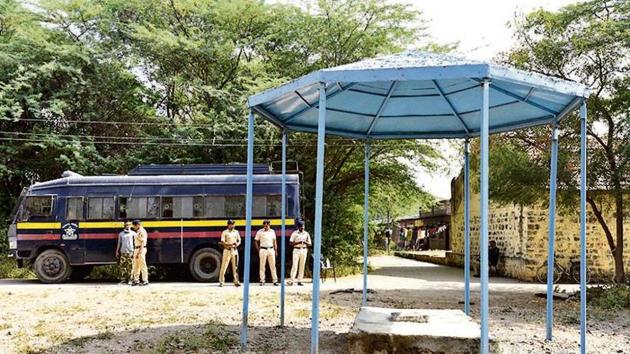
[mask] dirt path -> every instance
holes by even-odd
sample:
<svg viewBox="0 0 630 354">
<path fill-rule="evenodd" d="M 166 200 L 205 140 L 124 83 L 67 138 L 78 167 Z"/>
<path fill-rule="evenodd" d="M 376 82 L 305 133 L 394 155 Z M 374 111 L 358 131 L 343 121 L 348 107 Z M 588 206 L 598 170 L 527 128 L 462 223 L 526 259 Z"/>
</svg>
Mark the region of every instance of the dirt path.
<svg viewBox="0 0 630 354">
<path fill-rule="evenodd" d="M 44 285 L 31 281 L 0 280 L 0 353 L 44 351 L 50 353 L 153 353 L 157 352 L 174 353 L 205 352 L 237 352 L 241 312 L 242 290 L 232 287 L 180 282 L 154 283 L 147 287 L 131 287 L 112 284 L 79 283 L 54 285 Z M 500 341 L 505 353 L 574 353 L 578 351 L 578 304 L 574 302 L 556 303 L 555 342 L 544 342 L 544 299 L 535 298 L 534 293 L 545 290 L 542 284 L 530 284 L 503 278 L 491 278 L 490 325 L 491 335 Z M 462 308 L 463 288 L 462 270 L 399 258 L 382 256 L 371 258 L 372 271 L 369 277 L 369 288 L 377 292 L 369 296 L 369 305 L 398 308 Z M 250 295 L 250 348 L 252 352 L 305 353 L 310 345 L 311 285 L 287 287 L 286 328 L 279 328 L 279 288 L 268 285 L 263 287 L 252 284 Z M 362 277 L 358 275 L 327 281 L 322 285 L 321 318 L 321 351 L 325 353 L 345 353 L 345 333 L 349 330 L 361 300 L 361 293 L 330 294 L 334 290 L 350 288 L 361 289 Z M 630 353 L 630 310 L 611 313 L 590 309 L 588 348 L 591 353 Z M 472 285 L 473 317 L 478 321 L 478 282 L 475 278 Z M 569 285 L 563 287 L 572 290 L 576 286 Z"/>
</svg>

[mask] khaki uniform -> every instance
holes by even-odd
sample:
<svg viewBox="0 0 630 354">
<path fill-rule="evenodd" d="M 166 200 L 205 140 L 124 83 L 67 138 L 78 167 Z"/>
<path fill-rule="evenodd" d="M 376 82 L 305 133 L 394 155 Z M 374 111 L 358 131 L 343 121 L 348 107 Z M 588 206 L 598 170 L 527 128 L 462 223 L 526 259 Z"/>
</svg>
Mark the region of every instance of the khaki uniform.
<svg viewBox="0 0 630 354">
<path fill-rule="evenodd" d="M 148 283 L 148 270 L 146 262 L 146 258 L 147 246 L 148 235 L 146 231 L 142 226 L 136 231 L 136 236 L 134 240 L 134 247 L 133 272 L 133 281 L 137 283 L 142 277 L 142 281 Z"/>
<path fill-rule="evenodd" d="M 234 284 L 239 284 L 238 265 L 238 252 L 237 248 L 241 242 L 240 233 L 235 229 L 231 230 L 227 229 L 223 231 L 221 238 L 221 242 L 223 242 L 224 246 L 220 271 L 219 277 L 219 281 L 222 285 L 225 280 L 225 275 L 229 262 L 232 266 L 232 273 L 234 277 Z"/>
<path fill-rule="evenodd" d="M 298 275 L 297 281 L 302 282 L 303 280 L 306 260 L 307 258 L 307 247 L 311 245 L 311 240 L 309 232 L 296 230 L 291 235 L 289 240 L 293 245 L 293 252 L 291 272 L 291 282 L 295 282 L 296 278 L 296 275 Z"/>
<path fill-rule="evenodd" d="M 259 256 L 259 270 L 260 282 L 263 283 L 265 282 L 265 271 L 266 265 L 268 262 L 273 282 L 277 283 L 278 281 L 275 263 L 275 256 L 274 241 L 276 238 L 276 234 L 274 230 L 270 229 L 266 231 L 264 229 L 260 229 L 255 236 L 255 240 L 259 241 L 260 245 Z"/>
</svg>

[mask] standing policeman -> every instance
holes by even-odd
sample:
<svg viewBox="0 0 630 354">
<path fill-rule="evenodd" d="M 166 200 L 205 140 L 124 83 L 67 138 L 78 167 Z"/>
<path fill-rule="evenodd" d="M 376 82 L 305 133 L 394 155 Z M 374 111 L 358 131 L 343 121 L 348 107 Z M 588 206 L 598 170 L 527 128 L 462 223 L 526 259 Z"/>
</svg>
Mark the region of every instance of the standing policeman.
<svg viewBox="0 0 630 354">
<path fill-rule="evenodd" d="M 135 247 L 134 251 L 133 268 L 133 285 L 148 285 L 148 271 L 146 262 L 146 258 L 148 235 L 146 231 L 139 220 L 133 220 L 133 227 L 136 232 L 136 236 L 134 242 Z M 142 277 L 142 283 L 140 281 Z"/>
<path fill-rule="evenodd" d="M 234 285 L 240 287 L 238 271 L 238 248 L 241 242 L 240 233 L 234 228 L 235 222 L 231 219 L 227 221 L 227 229 L 222 232 L 220 244 L 224 247 L 219 278 L 219 286 L 223 287 L 225 279 L 225 275 L 229 262 L 232 266 L 232 272 L 234 279 Z"/>
<path fill-rule="evenodd" d="M 275 259 L 277 255 L 277 245 L 276 234 L 274 230 L 270 228 L 270 220 L 263 220 L 263 228 L 258 231 L 255 237 L 256 245 L 259 255 L 259 266 L 260 286 L 264 285 L 265 281 L 265 276 L 266 264 L 269 264 L 271 274 L 274 286 L 278 286 L 277 271 L 276 273 Z"/>
<path fill-rule="evenodd" d="M 291 279 L 288 285 L 293 285 L 296 279 L 296 275 L 298 274 L 297 283 L 300 287 L 303 285 L 302 281 L 303 281 L 305 265 L 307 256 L 307 250 L 310 245 L 311 247 L 311 238 L 309 233 L 304 230 L 304 222 L 300 219 L 297 223 L 298 229 L 292 233 L 289 240 L 293 247 L 293 253 L 291 273 Z M 299 268 L 299 273 L 298 272 L 298 266 Z"/>
</svg>

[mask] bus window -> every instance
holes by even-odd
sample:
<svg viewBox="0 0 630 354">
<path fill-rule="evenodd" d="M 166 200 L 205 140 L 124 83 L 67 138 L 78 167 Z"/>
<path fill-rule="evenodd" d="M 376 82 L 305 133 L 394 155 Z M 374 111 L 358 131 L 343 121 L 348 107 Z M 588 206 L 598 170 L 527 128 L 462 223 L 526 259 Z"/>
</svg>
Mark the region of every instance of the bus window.
<svg viewBox="0 0 630 354">
<path fill-rule="evenodd" d="M 236 196 L 225 196 L 225 209 L 226 215 L 223 216 L 232 217 L 245 217 L 245 195 L 238 195 Z"/>
<path fill-rule="evenodd" d="M 173 213 L 174 218 L 193 218 L 193 196 L 187 197 L 173 197 L 174 208 Z"/>
<path fill-rule="evenodd" d="M 223 196 L 206 196 L 205 201 L 205 205 L 204 209 L 206 217 L 217 218 L 226 216 L 225 208 L 226 204 L 225 197 Z"/>
<path fill-rule="evenodd" d="M 83 197 L 66 197 L 66 213 L 65 220 L 83 220 Z"/>
<path fill-rule="evenodd" d="M 120 197 L 118 198 L 119 202 L 118 208 L 119 210 L 119 219 L 127 219 L 127 197 Z"/>
<path fill-rule="evenodd" d="M 273 217 L 281 217 L 281 195 L 268 195 L 266 199 L 266 216 Z"/>
<path fill-rule="evenodd" d="M 201 217 L 204 215 L 203 211 L 204 201 L 204 197 L 200 196 L 197 196 L 193 197 L 193 207 L 192 205 L 193 213 L 193 217 Z"/>
<path fill-rule="evenodd" d="M 172 218 L 173 216 L 173 197 L 162 197 L 162 217 L 167 218 Z"/>
<path fill-rule="evenodd" d="M 145 197 L 137 197 L 133 196 L 135 197 L 130 197 L 126 198 L 126 214 L 127 218 L 134 219 L 138 218 L 139 219 L 143 219 L 147 217 L 148 203 L 149 198 Z"/>
<path fill-rule="evenodd" d="M 152 218 L 154 219 L 159 217 L 160 211 L 160 198 L 158 197 L 148 197 L 147 200 L 147 212 L 146 217 L 148 218 Z"/>
<path fill-rule="evenodd" d="M 88 212 L 87 219 L 94 220 L 112 220 L 114 217 L 114 207 L 115 205 L 113 197 L 88 197 Z"/>
<path fill-rule="evenodd" d="M 263 195 L 261 196 L 254 195 L 253 197 L 253 201 L 252 212 L 253 217 L 263 217 L 267 216 L 266 213 L 266 203 L 267 197 Z"/>
<path fill-rule="evenodd" d="M 22 211 L 20 221 L 36 220 L 46 220 L 52 218 L 53 200 L 53 196 L 30 196 L 25 198 L 24 205 Z"/>
</svg>

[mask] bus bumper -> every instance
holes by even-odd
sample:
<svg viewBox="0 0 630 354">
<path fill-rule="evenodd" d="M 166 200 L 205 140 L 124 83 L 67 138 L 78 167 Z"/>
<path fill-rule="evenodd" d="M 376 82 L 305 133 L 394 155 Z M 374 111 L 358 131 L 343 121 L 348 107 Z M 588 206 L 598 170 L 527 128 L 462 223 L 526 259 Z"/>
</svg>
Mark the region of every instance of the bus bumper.
<svg viewBox="0 0 630 354">
<path fill-rule="evenodd" d="M 9 250 L 8 257 L 16 260 L 16 261 L 18 268 L 23 268 L 24 266 L 24 259 L 19 257 L 18 254 L 17 250 Z"/>
</svg>

